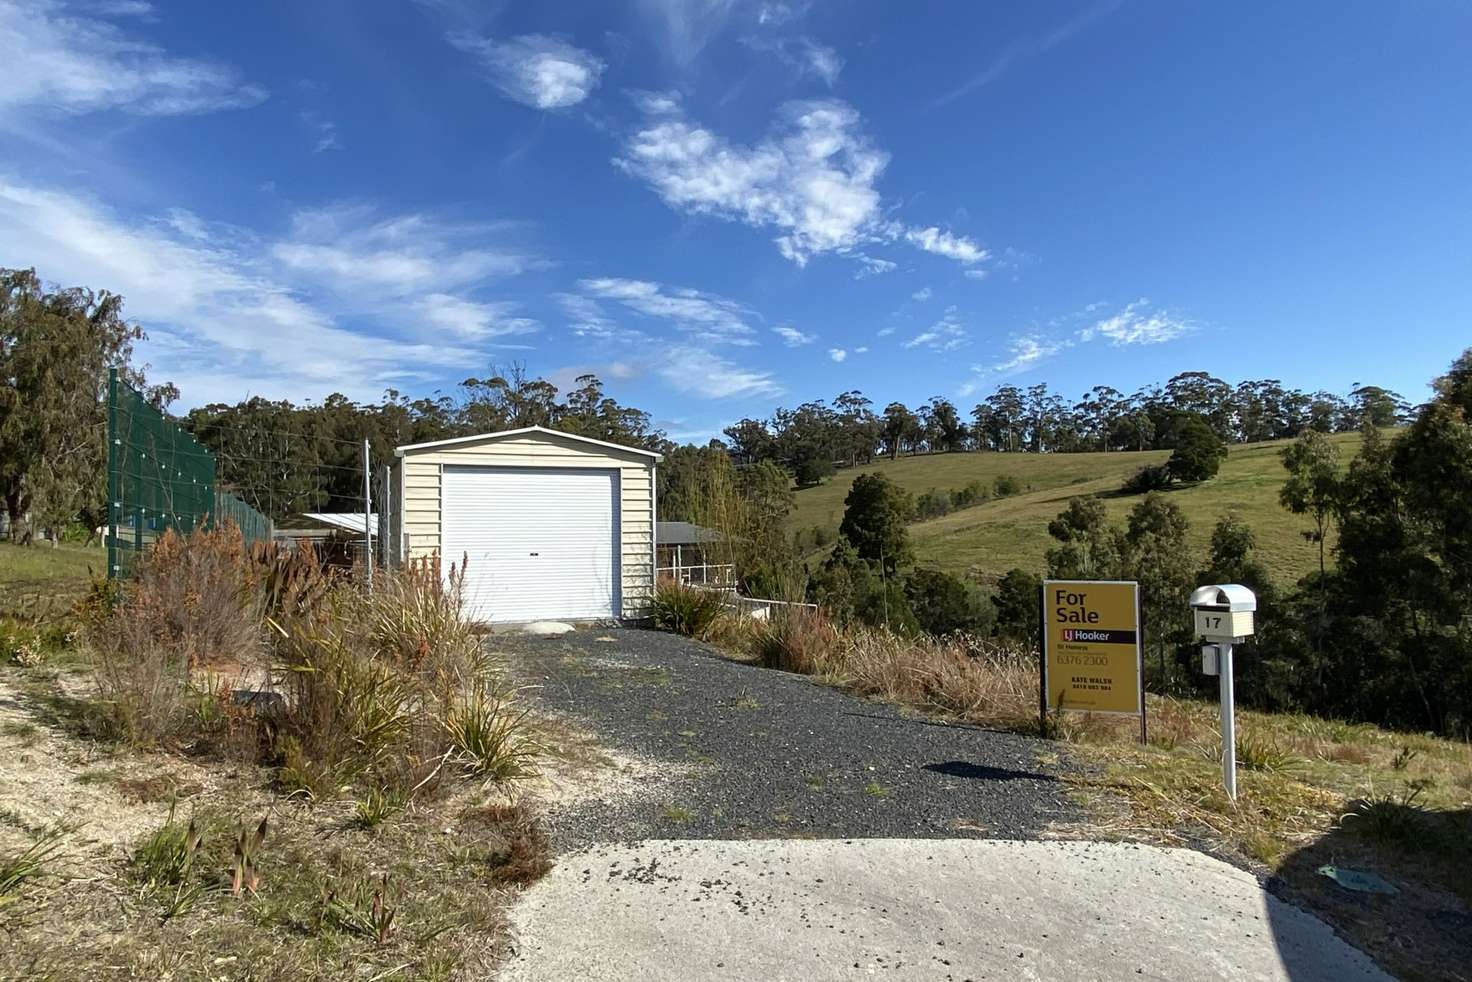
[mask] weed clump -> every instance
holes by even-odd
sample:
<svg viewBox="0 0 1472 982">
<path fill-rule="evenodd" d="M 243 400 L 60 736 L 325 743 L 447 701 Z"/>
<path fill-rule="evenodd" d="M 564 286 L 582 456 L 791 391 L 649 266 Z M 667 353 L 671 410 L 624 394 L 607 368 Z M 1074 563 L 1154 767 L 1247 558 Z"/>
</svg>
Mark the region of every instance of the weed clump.
<svg viewBox="0 0 1472 982">
<path fill-rule="evenodd" d="M 185 537 L 168 530 L 136 565 L 133 577 L 117 596 L 91 604 L 85 630 L 94 661 L 94 678 L 124 735 L 137 745 L 171 745 L 185 738 L 194 704 L 196 673 L 209 667 L 224 668 L 236 675 L 262 669 L 266 652 L 259 601 L 251 582 L 250 558 L 237 529 L 227 523 L 213 530 L 196 530 Z"/>
<path fill-rule="evenodd" d="M 114 599 L 94 606 L 89 626 L 96 682 L 119 730 L 136 745 L 177 747 L 270 766 L 282 791 L 312 800 L 355 787 L 403 801 L 439 788 L 448 764 L 487 779 L 504 780 L 529 774 L 536 748 L 526 737 L 526 718 L 498 688 L 478 637 L 460 615 L 464 569 L 442 577 L 438 563 L 420 563 L 379 575 L 372 592 L 320 563 L 312 550 L 243 545 L 237 529 L 229 526 L 182 536 L 169 532 L 136 566 L 135 576 Z"/>
<path fill-rule="evenodd" d="M 758 662 L 767 667 L 819 677 L 864 695 L 950 714 L 967 721 L 1035 729 L 1037 680 L 1035 657 L 1021 646 L 958 634 L 942 638 L 901 636 L 885 629 L 855 625 L 841 628 L 819 610 L 792 607 L 775 615 L 767 623 L 753 622 L 746 629 L 746 647 Z"/>
<path fill-rule="evenodd" d="M 703 637 L 723 614 L 724 606 L 721 595 L 715 591 L 683 585 L 673 580 L 664 579 L 657 584 L 651 606 L 652 616 L 656 627 L 689 637 Z"/>
<path fill-rule="evenodd" d="M 47 828 L 25 849 L 12 854 L 0 854 L 0 910 L 17 900 L 28 884 L 40 879 L 48 873 L 51 865 L 60 855 L 63 837 L 70 829 L 59 824 Z"/>
</svg>

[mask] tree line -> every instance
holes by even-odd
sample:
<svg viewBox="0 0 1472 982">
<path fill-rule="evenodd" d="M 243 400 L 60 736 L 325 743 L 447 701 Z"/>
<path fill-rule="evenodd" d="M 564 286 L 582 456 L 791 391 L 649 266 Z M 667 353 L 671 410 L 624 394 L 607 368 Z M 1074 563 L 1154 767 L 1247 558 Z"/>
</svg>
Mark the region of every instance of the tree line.
<svg viewBox="0 0 1472 982">
<path fill-rule="evenodd" d="M 398 446 L 530 426 L 541 426 L 596 439 L 663 452 L 671 447 L 663 432 L 653 427 L 649 413 L 622 405 L 606 394 L 597 376 L 581 375 L 565 397 L 551 381 L 529 377 L 521 366 L 513 365 L 482 378 L 468 378 L 452 393 L 414 399 L 390 389 L 378 403 L 357 403 L 338 393 L 315 405 L 251 398 L 234 404 L 214 403 L 191 410 L 182 420 L 195 437 L 216 456 L 218 480 L 272 519 L 307 511 L 357 511 L 362 509 L 362 440 L 368 440 L 375 467 L 389 461 Z"/>
<path fill-rule="evenodd" d="M 1106 385 L 1095 386 L 1074 403 L 1050 391 L 1045 382 L 1025 388 L 1004 384 L 972 408 L 968 417 L 950 400 L 940 395 L 913 409 L 900 402 L 891 402 L 881 411 L 859 391 L 843 392 L 830 403 L 816 399 L 792 409 L 780 408 L 766 419 L 744 418 L 723 431 L 728 449 L 741 464 L 769 459 L 790 468 L 802 485 L 816 483 L 833 472 L 834 464 L 856 465 L 886 455 L 969 451 L 1024 452 L 1101 452 L 1176 448 L 1183 417 L 1199 418 L 1226 444 L 1290 438 L 1305 430 L 1327 433 L 1354 431 L 1367 422 L 1385 428 L 1408 421 L 1412 408 L 1400 394 L 1376 385 L 1355 385 L 1346 396 L 1287 388 L 1277 379 L 1243 381 L 1234 386 L 1205 372 L 1191 371 L 1128 395 Z"/>
</svg>

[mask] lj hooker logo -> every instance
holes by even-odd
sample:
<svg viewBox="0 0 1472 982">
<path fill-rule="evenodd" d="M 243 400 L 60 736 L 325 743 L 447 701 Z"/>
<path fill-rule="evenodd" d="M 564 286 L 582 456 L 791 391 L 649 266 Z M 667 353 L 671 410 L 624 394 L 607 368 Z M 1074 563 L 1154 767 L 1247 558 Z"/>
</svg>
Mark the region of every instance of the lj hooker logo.
<svg viewBox="0 0 1472 982">
<path fill-rule="evenodd" d="M 1135 632 L 1131 631 L 1091 629 L 1064 628 L 1061 633 L 1063 642 L 1091 643 L 1133 644 L 1135 640 Z"/>
</svg>

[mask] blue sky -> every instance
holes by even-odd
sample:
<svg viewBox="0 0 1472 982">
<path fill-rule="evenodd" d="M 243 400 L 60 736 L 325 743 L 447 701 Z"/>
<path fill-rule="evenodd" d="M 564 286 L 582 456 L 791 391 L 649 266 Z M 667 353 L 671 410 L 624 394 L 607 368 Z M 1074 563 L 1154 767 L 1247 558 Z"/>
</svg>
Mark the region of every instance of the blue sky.
<svg viewBox="0 0 1472 982">
<path fill-rule="evenodd" d="M 1189 368 L 1343 391 L 1353 382 L 1379 382 L 1416 399 L 1468 341 L 1472 288 L 1472 7 L 1462 2 L 1235 4 L 1149 2 L 880 4 L 843 0 L 630 0 L 624 3 L 317 2 L 225 5 L 108 0 L 0 0 L 0 265 L 34 265 L 47 280 L 115 289 L 151 335 L 141 355 L 182 389 L 184 406 L 256 395 L 305 401 L 337 391 L 372 400 L 388 387 L 423 395 L 511 361 L 563 383 L 592 370 L 619 400 L 648 409 L 675 439 L 702 439 L 734 419 L 858 387 L 878 403 L 946 395 L 967 408 L 997 384 L 1046 382 L 1070 398 L 1101 382 L 1127 390 Z"/>
</svg>

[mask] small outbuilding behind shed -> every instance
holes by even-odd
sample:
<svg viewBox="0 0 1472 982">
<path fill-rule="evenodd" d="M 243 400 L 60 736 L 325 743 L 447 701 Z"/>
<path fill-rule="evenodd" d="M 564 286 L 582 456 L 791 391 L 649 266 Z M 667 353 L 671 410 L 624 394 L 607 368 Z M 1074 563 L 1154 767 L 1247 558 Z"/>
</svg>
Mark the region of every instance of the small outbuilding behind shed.
<svg viewBox="0 0 1472 982">
<path fill-rule="evenodd" d="M 446 577 L 452 564 L 465 572 L 465 616 L 484 623 L 518 623 L 539 620 L 631 619 L 646 616 L 654 584 L 655 476 L 659 453 L 537 427 L 398 447 L 391 481 L 396 498 L 389 529 L 400 561 L 439 557 Z"/>
</svg>

